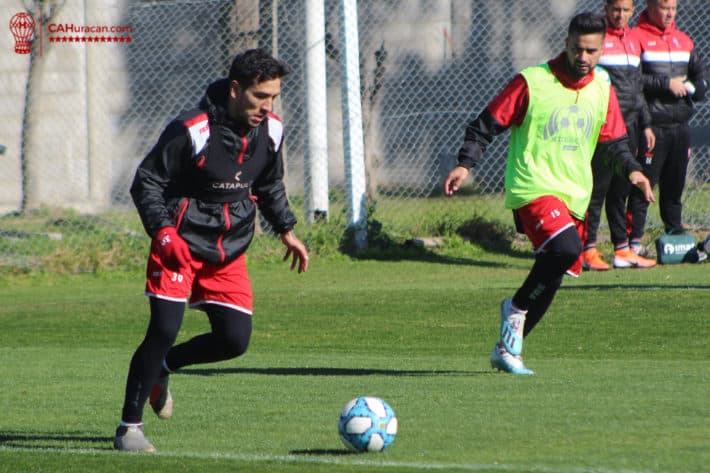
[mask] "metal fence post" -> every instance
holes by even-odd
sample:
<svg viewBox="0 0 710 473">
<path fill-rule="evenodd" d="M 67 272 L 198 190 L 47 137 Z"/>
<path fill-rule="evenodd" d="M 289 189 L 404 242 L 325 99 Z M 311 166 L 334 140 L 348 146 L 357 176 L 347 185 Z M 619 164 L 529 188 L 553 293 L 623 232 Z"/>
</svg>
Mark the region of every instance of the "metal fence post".
<svg viewBox="0 0 710 473">
<path fill-rule="evenodd" d="M 341 27 L 340 42 L 341 48 L 342 92 L 343 142 L 345 166 L 345 177 L 347 193 L 347 223 L 349 228 L 354 231 L 354 242 L 356 249 L 364 249 L 367 245 L 367 226 L 364 153 L 359 58 L 359 44 L 357 0 L 341 0 Z"/>
<path fill-rule="evenodd" d="M 306 0 L 306 44 L 305 65 L 306 87 L 306 112 L 307 118 L 305 184 L 305 207 L 306 217 L 309 222 L 327 218 L 329 209 L 328 194 L 328 151 L 326 61 L 325 50 L 325 15 L 324 0 Z"/>
</svg>

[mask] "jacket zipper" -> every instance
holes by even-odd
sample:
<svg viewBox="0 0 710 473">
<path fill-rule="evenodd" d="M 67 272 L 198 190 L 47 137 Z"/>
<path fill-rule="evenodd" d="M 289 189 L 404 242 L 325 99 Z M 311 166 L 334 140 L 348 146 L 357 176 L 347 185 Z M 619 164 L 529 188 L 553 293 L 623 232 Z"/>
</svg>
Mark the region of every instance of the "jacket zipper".
<svg viewBox="0 0 710 473">
<path fill-rule="evenodd" d="M 247 149 L 248 141 L 246 135 L 245 135 L 241 137 L 242 147 L 238 155 L 238 156 L 237 160 L 238 164 L 243 164 L 244 157 Z"/>
<path fill-rule="evenodd" d="M 224 236 L 231 228 L 231 222 L 229 214 L 229 203 L 223 203 L 223 214 L 225 221 L 225 231 L 219 235 L 217 242 L 217 248 L 219 252 L 220 256 L 220 261 L 224 263 L 226 256 L 223 245 L 223 240 Z"/>
<path fill-rule="evenodd" d="M 185 197 L 180 203 L 176 215 L 176 229 L 179 230 L 182 221 L 185 213 L 189 204 L 189 200 Z"/>
</svg>

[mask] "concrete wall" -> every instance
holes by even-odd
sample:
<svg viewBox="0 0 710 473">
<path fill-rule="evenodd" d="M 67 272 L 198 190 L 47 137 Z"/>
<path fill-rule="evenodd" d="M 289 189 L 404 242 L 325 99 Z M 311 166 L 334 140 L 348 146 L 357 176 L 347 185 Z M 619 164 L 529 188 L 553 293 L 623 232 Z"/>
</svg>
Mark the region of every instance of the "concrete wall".
<svg viewBox="0 0 710 473">
<path fill-rule="evenodd" d="M 119 137 L 113 118 L 126 103 L 127 89 L 121 60 L 124 44 L 49 43 L 47 27 L 50 23 L 61 24 L 111 26 L 120 22 L 119 2 L 108 0 L 67 0 L 45 24 L 40 50 L 39 37 L 33 44 L 33 56 L 16 54 L 12 46 L 12 36 L 4 34 L 0 37 L 0 49 L 3 59 L 0 70 L 10 85 L 0 92 L 4 125 L 0 131 L 0 140 L 8 149 L 0 161 L 3 184 L 0 188 L 0 212 L 21 210 L 24 195 L 24 210 L 57 206 L 85 211 L 105 209 L 110 203 L 112 172 L 115 160 L 108 142 Z M 3 2 L 0 7 L 0 17 L 8 20 L 23 7 L 12 2 Z M 25 183 L 23 188 L 22 163 L 24 155 Z M 39 36 L 39 14 L 35 12 L 36 23 Z M 23 134 L 23 116 L 28 117 Z"/>
</svg>

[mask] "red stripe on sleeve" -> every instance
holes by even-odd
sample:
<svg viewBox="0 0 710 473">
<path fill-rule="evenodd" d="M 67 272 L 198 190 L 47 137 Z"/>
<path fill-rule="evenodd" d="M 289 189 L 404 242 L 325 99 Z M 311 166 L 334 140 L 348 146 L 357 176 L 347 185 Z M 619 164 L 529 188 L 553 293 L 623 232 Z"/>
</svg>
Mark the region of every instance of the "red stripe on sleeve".
<svg viewBox="0 0 710 473">
<path fill-rule="evenodd" d="M 600 131 L 598 142 L 602 143 L 623 137 L 627 134 L 627 130 L 620 108 L 614 87 L 611 86 L 606 120 Z"/>
<path fill-rule="evenodd" d="M 505 127 L 520 126 L 524 119 L 527 111 L 529 100 L 529 93 L 527 84 L 524 78 L 521 74 L 517 74 L 499 94 L 492 100 L 488 106 L 488 110 L 497 123 Z"/>
</svg>

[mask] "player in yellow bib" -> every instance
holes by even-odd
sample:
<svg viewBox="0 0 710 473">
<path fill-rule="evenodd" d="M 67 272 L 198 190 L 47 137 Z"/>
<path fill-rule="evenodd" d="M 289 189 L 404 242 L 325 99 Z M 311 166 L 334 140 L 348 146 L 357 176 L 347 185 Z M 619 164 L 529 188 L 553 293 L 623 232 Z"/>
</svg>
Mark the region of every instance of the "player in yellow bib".
<svg viewBox="0 0 710 473">
<path fill-rule="evenodd" d="M 606 24 L 602 16 L 587 12 L 576 15 L 570 22 L 565 51 L 545 64 L 527 68 L 513 78 L 504 89 L 467 128 L 465 139 L 458 156 L 458 164 L 448 175 L 444 184 L 444 192 L 449 196 L 457 191 L 494 137 L 511 128 L 511 135 L 505 175 L 506 207 L 513 211 L 517 229 L 531 240 L 536 255 L 534 264 L 527 278 L 515 294 L 502 301 L 500 338 L 491 355 L 491 367 L 514 374 L 533 374 L 525 365 L 521 356 L 524 339 L 545 314 L 562 282 L 565 273 L 578 276 L 581 271 L 581 254 L 585 215 L 592 191 L 591 158 L 597 145 L 607 147 L 611 166 L 616 174 L 627 176 L 631 183 L 639 187 L 649 202 L 654 200 L 649 181 L 640 170 L 640 166 L 629 151 L 628 138 L 616 95 L 605 73 L 595 69 L 602 51 Z"/>
</svg>

